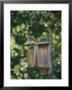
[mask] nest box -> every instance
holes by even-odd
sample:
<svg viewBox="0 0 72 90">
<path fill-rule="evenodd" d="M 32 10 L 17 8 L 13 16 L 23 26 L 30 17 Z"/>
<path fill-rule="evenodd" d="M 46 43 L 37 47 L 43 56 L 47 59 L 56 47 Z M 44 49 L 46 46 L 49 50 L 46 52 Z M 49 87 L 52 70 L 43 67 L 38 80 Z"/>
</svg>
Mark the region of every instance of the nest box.
<svg viewBox="0 0 72 90">
<path fill-rule="evenodd" d="M 39 68 L 42 74 L 47 74 L 51 73 L 51 41 L 49 40 L 47 41 L 43 40 L 45 41 L 41 40 L 40 42 L 30 42 L 28 48 L 28 57 L 27 55 L 28 59 L 28 63 L 29 67 L 35 67 Z"/>
</svg>

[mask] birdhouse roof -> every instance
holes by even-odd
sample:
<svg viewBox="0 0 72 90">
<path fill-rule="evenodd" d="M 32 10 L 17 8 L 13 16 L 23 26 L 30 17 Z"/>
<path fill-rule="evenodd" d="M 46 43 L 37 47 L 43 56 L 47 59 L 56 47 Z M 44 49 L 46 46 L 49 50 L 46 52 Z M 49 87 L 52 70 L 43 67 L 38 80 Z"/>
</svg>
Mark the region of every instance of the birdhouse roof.
<svg viewBox="0 0 72 90">
<path fill-rule="evenodd" d="M 51 42 L 30 42 L 25 44 L 26 45 L 34 44 L 36 45 L 40 45 L 43 44 L 41 45 L 45 44 L 49 44 Z"/>
<path fill-rule="evenodd" d="M 49 44 L 51 42 L 37 42 L 38 46 L 40 44 Z"/>
</svg>

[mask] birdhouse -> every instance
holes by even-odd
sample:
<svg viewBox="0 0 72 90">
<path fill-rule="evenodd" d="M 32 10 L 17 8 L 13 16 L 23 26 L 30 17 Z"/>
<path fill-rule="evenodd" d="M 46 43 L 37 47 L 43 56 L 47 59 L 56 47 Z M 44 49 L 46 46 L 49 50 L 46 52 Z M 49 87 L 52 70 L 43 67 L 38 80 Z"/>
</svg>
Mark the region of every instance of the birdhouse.
<svg viewBox="0 0 72 90">
<path fill-rule="evenodd" d="M 35 67 L 39 68 L 42 74 L 47 74 L 51 73 L 51 43 L 50 39 L 48 39 L 46 40 L 45 38 L 43 39 L 39 42 L 34 42 L 34 41 L 29 43 L 28 50 L 28 63 L 29 67 Z"/>
</svg>

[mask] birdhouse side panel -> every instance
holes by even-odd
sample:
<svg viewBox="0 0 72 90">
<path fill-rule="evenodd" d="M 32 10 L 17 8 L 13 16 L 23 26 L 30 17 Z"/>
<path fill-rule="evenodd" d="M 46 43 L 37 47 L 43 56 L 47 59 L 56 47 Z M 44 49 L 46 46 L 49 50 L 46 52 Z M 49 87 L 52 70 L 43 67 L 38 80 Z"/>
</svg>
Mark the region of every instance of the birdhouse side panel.
<svg viewBox="0 0 72 90">
<path fill-rule="evenodd" d="M 48 55 L 48 65 L 50 69 L 50 74 L 51 72 L 52 66 L 51 55 L 51 43 L 49 44 Z"/>
<path fill-rule="evenodd" d="M 34 48 L 30 49 L 29 47 L 28 50 L 28 63 L 29 67 L 34 67 L 35 65 L 35 59 Z"/>
</svg>

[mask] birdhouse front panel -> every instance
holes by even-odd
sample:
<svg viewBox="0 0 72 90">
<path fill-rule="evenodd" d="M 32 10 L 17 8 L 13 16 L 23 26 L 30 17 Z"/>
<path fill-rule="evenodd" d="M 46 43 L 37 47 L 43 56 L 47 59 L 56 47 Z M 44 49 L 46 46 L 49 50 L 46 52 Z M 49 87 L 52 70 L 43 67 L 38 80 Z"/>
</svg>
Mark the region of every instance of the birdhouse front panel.
<svg viewBox="0 0 72 90">
<path fill-rule="evenodd" d="M 38 67 L 44 67 L 42 68 L 47 67 L 48 67 L 48 44 L 39 44 L 38 47 Z"/>
<path fill-rule="evenodd" d="M 47 74 L 51 73 L 51 43 L 45 43 L 41 44 L 38 44 L 37 55 L 38 53 L 37 57 L 38 55 L 37 61 L 38 59 L 38 67 L 39 67 L 42 74 Z"/>
</svg>

